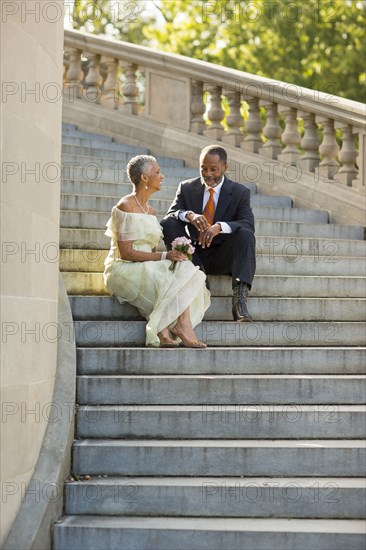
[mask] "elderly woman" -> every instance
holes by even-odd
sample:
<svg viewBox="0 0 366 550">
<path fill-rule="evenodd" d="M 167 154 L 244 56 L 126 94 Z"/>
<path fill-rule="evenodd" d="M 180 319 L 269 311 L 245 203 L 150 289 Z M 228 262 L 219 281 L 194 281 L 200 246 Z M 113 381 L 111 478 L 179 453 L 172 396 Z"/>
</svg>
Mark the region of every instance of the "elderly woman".
<svg viewBox="0 0 366 550">
<path fill-rule="evenodd" d="M 111 248 L 105 262 L 104 281 L 109 293 L 116 296 L 120 303 L 127 302 L 135 306 L 147 321 L 146 332 L 146 345 L 157 347 L 175 347 L 179 345 L 175 338 L 179 338 L 184 347 L 203 348 L 207 345 L 197 339 L 193 329 L 201 320 L 210 303 L 210 296 L 205 284 L 205 275 L 189 261 L 186 254 L 177 250 L 162 253 L 155 250 L 162 236 L 162 229 L 155 215 L 155 211 L 148 203 L 150 196 L 161 189 L 163 177 L 156 159 L 148 155 L 138 155 L 130 160 L 127 167 L 127 174 L 134 188 L 132 193 L 124 197 L 112 209 L 107 225 L 106 235 L 111 238 Z M 173 262 L 177 262 L 174 270 L 169 269 Z"/>
</svg>

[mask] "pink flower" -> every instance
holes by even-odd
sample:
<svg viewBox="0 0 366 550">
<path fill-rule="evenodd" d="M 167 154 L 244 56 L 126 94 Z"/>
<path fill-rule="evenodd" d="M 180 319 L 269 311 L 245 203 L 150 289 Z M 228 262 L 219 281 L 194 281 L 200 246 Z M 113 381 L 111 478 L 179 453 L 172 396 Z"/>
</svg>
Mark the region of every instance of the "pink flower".
<svg viewBox="0 0 366 550">
<path fill-rule="evenodd" d="M 178 237 L 172 241 L 172 249 L 181 251 L 186 254 L 189 260 L 192 260 L 192 256 L 195 250 L 191 243 L 191 240 L 185 237 Z M 171 266 L 169 268 L 170 270 L 174 271 L 176 263 L 177 262 L 172 262 Z"/>
</svg>

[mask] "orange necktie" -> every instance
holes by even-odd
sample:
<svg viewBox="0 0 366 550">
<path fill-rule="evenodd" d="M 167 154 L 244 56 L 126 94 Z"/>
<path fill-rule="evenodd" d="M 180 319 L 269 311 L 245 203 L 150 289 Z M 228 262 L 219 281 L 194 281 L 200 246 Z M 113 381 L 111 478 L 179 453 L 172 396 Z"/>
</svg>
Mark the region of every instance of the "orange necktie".
<svg viewBox="0 0 366 550">
<path fill-rule="evenodd" d="M 215 190 L 211 188 L 212 189 L 209 189 L 210 196 L 203 211 L 203 214 L 211 226 L 213 223 L 215 208 L 215 203 L 214 198 Z"/>
</svg>

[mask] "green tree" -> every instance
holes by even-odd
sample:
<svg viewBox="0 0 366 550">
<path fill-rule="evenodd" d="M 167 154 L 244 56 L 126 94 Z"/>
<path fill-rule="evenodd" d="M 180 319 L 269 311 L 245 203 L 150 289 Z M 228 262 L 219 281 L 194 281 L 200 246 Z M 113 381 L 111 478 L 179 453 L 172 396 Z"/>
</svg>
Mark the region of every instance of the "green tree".
<svg viewBox="0 0 366 550">
<path fill-rule="evenodd" d="M 162 13 L 164 20 L 162 27 L 150 27 L 144 31 L 151 44 L 171 52 L 183 54 L 252 73 L 365 102 L 366 67 L 365 6 L 364 1 L 346 0 L 297 0 L 257 0 L 208 2 L 185 0 L 174 2 L 163 0 L 155 3 Z"/>
<path fill-rule="evenodd" d="M 74 0 L 74 4 L 71 15 L 72 25 L 73 28 L 96 34 L 105 34 L 116 38 L 122 40 L 140 44 L 149 45 L 144 33 L 145 26 L 155 24 L 155 18 L 152 12 L 146 9 L 147 2 L 139 0 Z"/>
</svg>

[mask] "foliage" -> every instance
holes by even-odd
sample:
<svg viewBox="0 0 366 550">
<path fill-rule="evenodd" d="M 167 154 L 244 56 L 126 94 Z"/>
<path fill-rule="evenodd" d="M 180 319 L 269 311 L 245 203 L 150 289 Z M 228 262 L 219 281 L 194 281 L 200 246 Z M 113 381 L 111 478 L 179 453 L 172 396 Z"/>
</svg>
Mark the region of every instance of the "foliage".
<svg viewBox="0 0 366 550">
<path fill-rule="evenodd" d="M 145 45 L 149 45 L 144 33 L 144 28 L 148 25 L 155 25 L 155 18 L 151 13 L 146 10 L 146 2 L 139 0 L 74 0 L 74 4 L 71 15 L 72 25 L 73 28 L 96 34 L 106 34 L 122 40 Z"/>
<path fill-rule="evenodd" d="M 360 101 L 365 101 L 366 70 L 365 3 L 352 0 L 312 0 L 302 1 L 284 0 L 270 1 L 266 0 L 205 2 L 181 0 L 177 2 L 158 2 L 166 23 L 161 29 L 149 27 L 145 33 L 153 44 L 169 51 L 209 61 L 255 74 Z"/>
<path fill-rule="evenodd" d="M 124 7 L 135 5 L 140 10 L 135 22 L 102 20 L 97 24 L 92 32 L 106 32 L 107 26 L 112 24 L 116 36 L 121 39 L 212 62 L 251 73 L 360 101 L 365 101 L 366 71 L 365 65 L 366 53 L 365 27 L 366 19 L 364 0 L 229 0 L 225 1 L 171 0 L 150 1 L 150 10 L 146 2 L 128 2 L 124 0 Z M 87 22 L 80 20 L 80 7 L 84 4 L 92 4 L 91 0 L 76 0 L 74 27 L 79 28 L 83 25 L 87 30 Z M 114 4 L 116 0 L 99 0 L 94 2 L 106 10 L 108 4 Z M 151 10 L 151 4 L 155 5 L 155 11 L 160 17 L 162 23 L 158 23 Z"/>
</svg>

